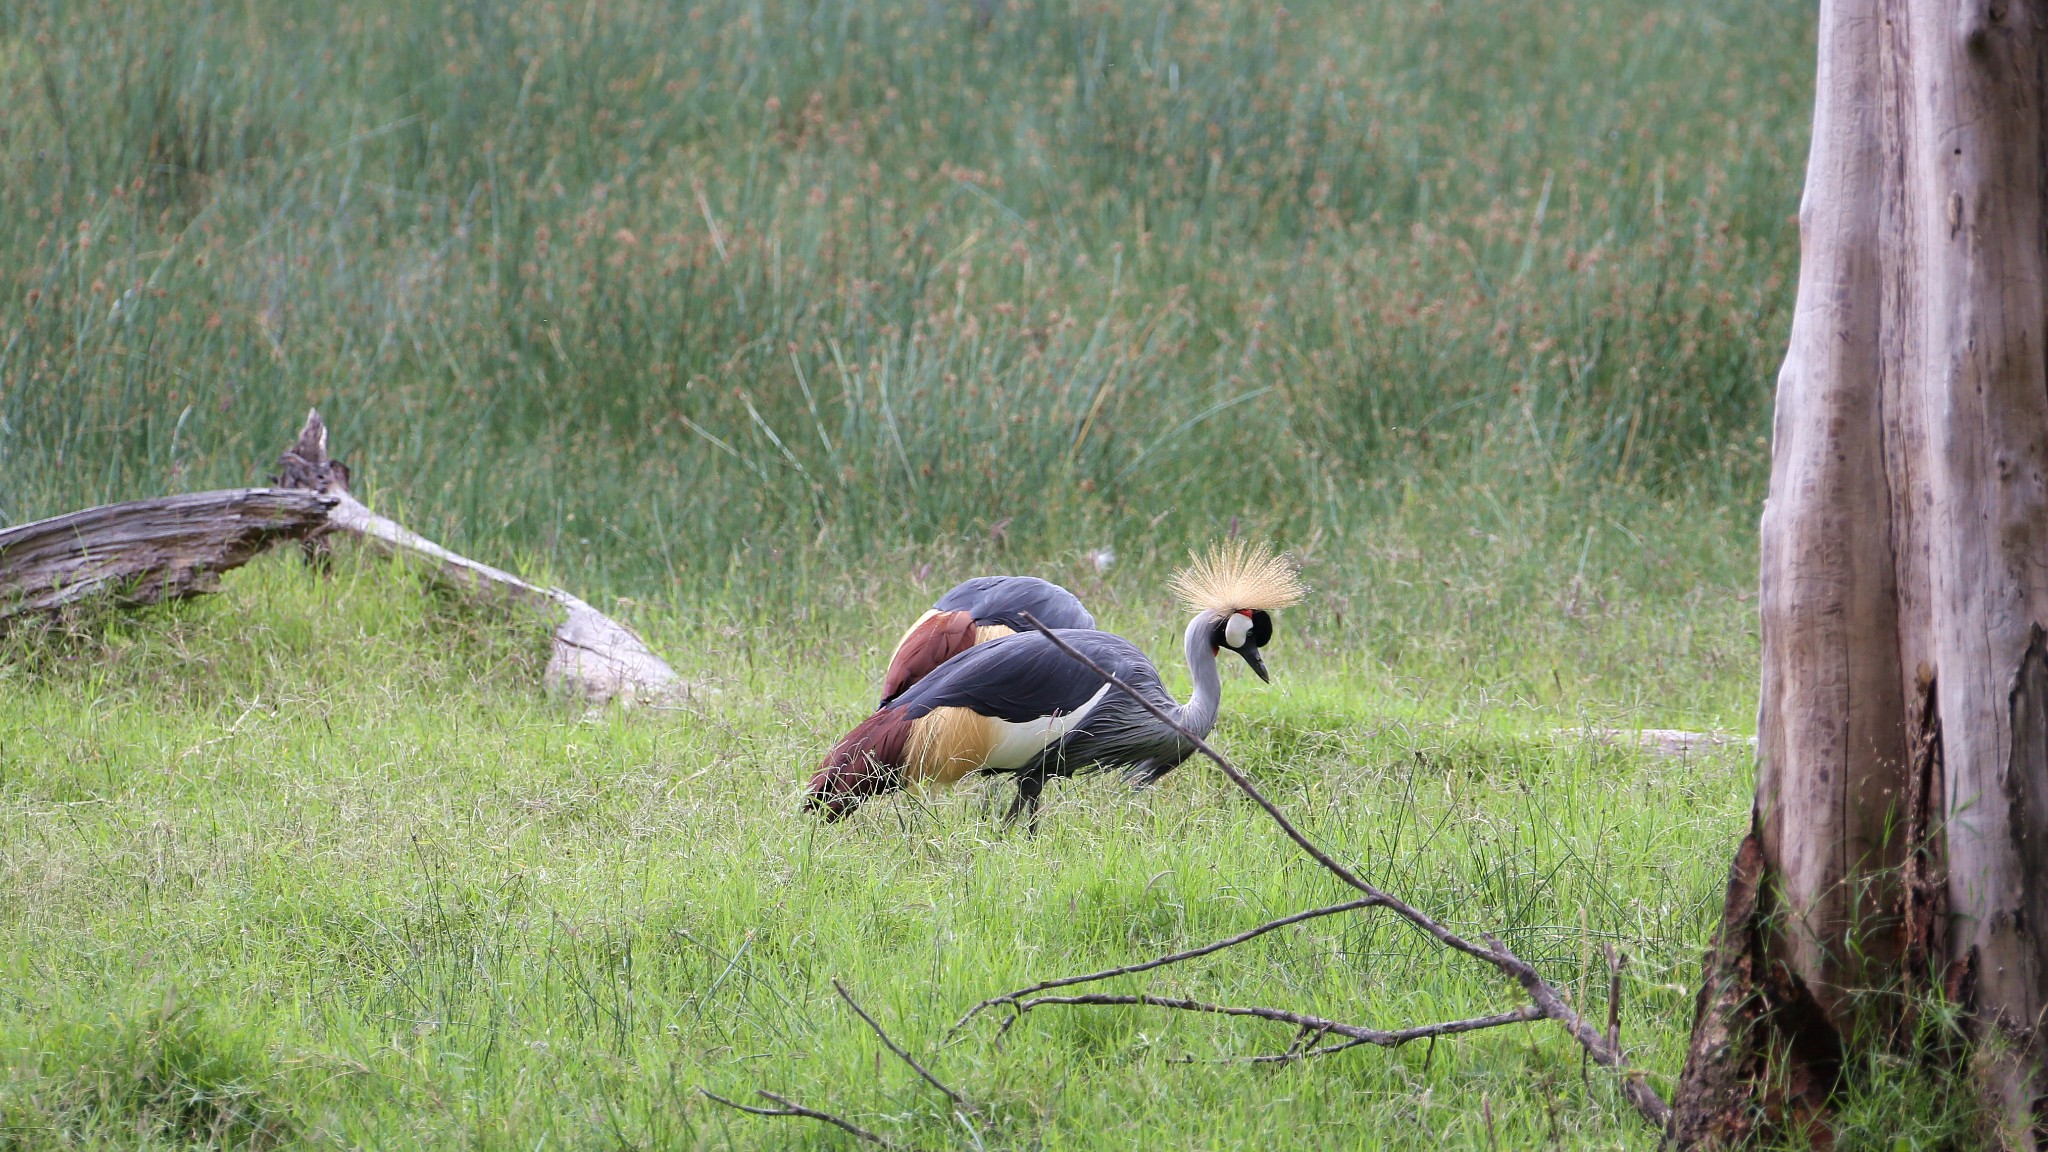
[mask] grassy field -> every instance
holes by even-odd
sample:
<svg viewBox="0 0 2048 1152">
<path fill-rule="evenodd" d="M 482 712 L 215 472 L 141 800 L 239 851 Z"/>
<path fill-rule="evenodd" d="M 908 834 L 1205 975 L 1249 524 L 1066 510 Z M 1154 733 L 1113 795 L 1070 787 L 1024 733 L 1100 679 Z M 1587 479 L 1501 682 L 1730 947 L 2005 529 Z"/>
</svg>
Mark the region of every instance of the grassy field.
<svg viewBox="0 0 2048 1152">
<path fill-rule="evenodd" d="M 321 403 L 365 482 L 459 545 L 510 545 L 619 591 L 761 582 L 790 550 L 833 570 L 915 543 L 1000 541 L 1031 556 L 1104 545 L 1168 559 L 1236 517 L 1291 544 L 1354 533 L 1417 483 L 1568 489 L 1617 483 L 1706 506 L 1753 500 L 1795 254 L 1793 216 L 1810 99 L 1810 15 L 1760 0 L 1711 7 L 1591 3 L 1533 20 L 1516 5 L 996 4 L 981 31 L 969 5 L 930 3 L 499 3 L 35 4 L 0 5 L 0 164 L 0 523 L 96 499 L 254 480 L 311 401 Z"/>
<path fill-rule="evenodd" d="M 1611 1083 L 1540 1026 L 1278 1069 L 1241 1062 L 1289 1042 L 1272 1027 L 1126 1009 L 1057 1009 L 947 1042 L 944 1027 L 983 995 L 1201 942 L 1340 895 L 1213 771 L 1193 764 L 1143 795 L 1098 778 L 1055 788 L 1040 836 L 1003 830 L 975 793 L 890 801 L 826 828 L 796 810 L 803 777 L 870 703 L 888 643 L 952 580 L 996 569 L 1061 579 L 1186 686 L 1164 576 L 1191 543 L 1251 533 L 1290 549 L 1315 595 L 1280 619 L 1270 688 L 1228 670 L 1220 742 L 1323 842 L 1461 929 L 1498 931 L 1602 1016 L 1601 944 L 1630 954 L 1624 1034 L 1661 1085 L 1678 1071 L 1698 964 L 1750 796 L 1743 744 L 1669 760 L 1571 733 L 1652 725 L 1747 733 L 1755 715 L 1754 538 L 1771 380 L 1788 316 L 1811 80 L 1812 14 L 1779 3 L 1523 5 L 853 0 L 0 4 L 0 527 L 104 500 L 257 481 L 315 402 L 370 502 L 457 547 L 613 605 L 703 690 L 680 709 L 589 713 L 539 692 L 539 630 L 453 601 L 404 570 L 348 555 L 324 578 L 279 555 L 231 576 L 219 597 L 0 639 L 0 1147 L 841 1147 L 851 1140 L 805 1121 L 746 1118 L 697 1095 L 778 1090 L 919 1147 L 1654 1147 Z M 1388 1026 L 1515 1005 L 1504 983 L 1374 918 L 1320 921 L 1120 988 L 1297 1007 Z M 890 1057 L 831 991 L 835 977 L 984 1113 L 964 1119 Z M 1918 1146 L 1881 1069 L 1839 1147 Z"/>
<path fill-rule="evenodd" d="M 997 1047 L 988 1025 L 947 1047 L 943 1028 L 978 998 L 1041 978 L 1146 957 L 1342 896 L 1212 771 L 1191 766 L 1145 795 L 1097 778 L 1057 788 L 1038 837 L 1003 831 L 972 794 L 876 804 L 845 825 L 823 827 L 797 811 L 801 776 L 868 698 L 880 654 L 863 610 L 811 630 L 650 611 L 650 638 L 713 690 L 683 712 L 589 715 L 539 697 L 536 633 L 462 610 L 380 563 L 347 563 L 324 581 L 281 556 L 235 576 L 222 597 L 92 628 L 6 666 L 0 867 L 10 893 L 0 1025 L 8 1138 L 25 1146 L 234 1141 L 389 1146 L 769 1147 L 833 1142 L 823 1133 L 723 1112 L 694 1092 L 775 1089 L 931 1147 L 1485 1146 L 1482 1097 L 1506 1146 L 1651 1147 L 1655 1139 L 1553 1030 L 1525 1029 L 1276 1071 L 1229 1061 L 1285 1047 L 1286 1031 L 1112 1008 L 1034 1014 Z M 1328 600 L 1284 619 L 1272 689 L 1233 675 L 1220 741 L 1323 841 L 1461 928 L 1500 931 L 1597 1013 L 1605 1010 L 1597 947 L 1613 941 L 1631 955 L 1626 1032 L 1652 1070 L 1676 1070 L 1701 941 L 1748 798 L 1743 749 L 1672 761 L 1553 732 L 1560 724 L 1736 720 L 1747 675 L 1743 613 L 1720 587 L 1681 620 L 1613 599 L 1518 654 L 1583 677 L 1582 651 L 1636 650 L 1644 668 L 1713 668 L 1671 713 L 1585 696 L 1578 712 L 1536 701 L 1533 665 L 1464 679 L 1447 653 L 1409 675 L 1318 638 L 1336 625 Z M 1381 920 L 1327 920 L 1129 987 L 1238 1002 L 1304 1006 L 1380 1026 L 1498 1010 L 1517 1000 L 1507 984 Z M 988 1114 L 969 1129 L 880 1048 L 830 991 L 835 976 Z M 1168 652 L 1175 622 L 1150 588 L 1089 587 L 1107 623 Z M 1411 557 L 1382 564 L 1376 583 L 1436 570 Z M 915 610 L 908 586 L 870 607 L 886 620 Z"/>
</svg>

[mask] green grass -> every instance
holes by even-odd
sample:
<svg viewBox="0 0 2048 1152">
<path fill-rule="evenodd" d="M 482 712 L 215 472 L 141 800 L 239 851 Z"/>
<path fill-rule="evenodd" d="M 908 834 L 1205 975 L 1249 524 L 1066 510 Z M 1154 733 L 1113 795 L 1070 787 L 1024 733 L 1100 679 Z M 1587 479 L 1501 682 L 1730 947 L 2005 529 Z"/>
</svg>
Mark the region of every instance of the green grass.
<svg viewBox="0 0 2048 1152">
<path fill-rule="evenodd" d="M 990 1110 L 980 1132 L 988 1147 L 1274 1146 L 1486 1146 L 1477 1101 L 1487 1099 L 1504 1146 L 1653 1147 L 1653 1136 L 1553 1028 L 1525 1028 L 1389 1053 L 1369 1050 L 1278 1073 L 1226 1061 L 1285 1047 L 1285 1030 L 1125 1009 L 1044 1010 L 995 1045 L 988 1026 L 947 1047 L 942 1030 L 974 1000 L 1038 978 L 1143 958 L 1343 895 L 1213 771 L 1192 765 L 1144 795 L 1099 778 L 1054 787 L 1040 836 L 1003 831 L 967 787 L 954 795 L 878 802 L 844 825 L 822 826 L 797 811 L 802 775 L 871 693 L 877 640 L 761 620 L 715 626 L 647 609 L 654 642 L 713 690 L 682 711 L 589 714 L 540 694 L 534 632 L 466 610 L 383 565 L 345 559 L 327 580 L 278 555 L 231 577 L 222 595 L 46 638 L 0 667 L 0 880 L 6 887 L 0 1045 L 7 1138 L 25 1147 L 285 1140 L 352 1145 L 772 1147 L 832 1141 L 823 1131 L 723 1113 L 695 1095 L 768 1087 L 930 1146 L 972 1147 L 972 1137 L 834 999 L 835 976 L 943 1076 Z M 1391 888 L 1467 930 L 1497 930 L 1596 1013 L 1605 1011 L 1597 947 L 1613 941 L 1631 955 L 1625 1031 L 1646 1066 L 1668 1079 L 1681 1054 L 1700 947 L 1717 910 L 1725 852 L 1746 816 L 1749 770 L 1740 749 L 1671 761 L 1553 733 L 1575 721 L 1667 720 L 1617 703 L 1573 710 L 1514 698 L 1513 676 L 1450 695 L 1346 647 L 1308 642 L 1332 611 L 1328 597 L 1282 621 L 1271 688 L 1231 675 L 1220 742 L 1319 838 Z M 1323 921 L 1126 987 L 1309 1008 L 1381 1026 L 1494 1010 L 1517 1002 L 1505 982 L 1377 917 Z M 1149 588 L 1093 588 L 1106 620 L 1164 654 L 1177 630 Z M 1611 586 L 1607 610 L 1573 622 L 1611 644 L 1639 629 L 1668 642 L 1694 621 L 1637 621 Z M 1520 655 L 1572 669 L 1565 646 L 1535 640 Z M 893 620 L 918 603 L 906 582 L 875 606 Z M 1739 697 L 1745 668 L 1694 695 Z"/>
<path fill-rule="evenodd" d="M 963 4 L 664 2 L 45 4 L 0 4 L 0 423 L 0 524 L 110 498 L 257 479 L 311 402 L 322 403 L 366 489 L 404 503 L 417 525 L 460 546 L 518 548 L 620 592 L 761 580 L 795 550 L 839 571 L 910 545 L 960 547 L 999 538 L 1026 556 L 1105 545 L 1171 554 L 1239 519 L 1290 543 L 1353 535 L 1418 483 L 1427 494 L 1476 482 L 1578 493 L 1610 482 L 1711 507 L 1754 500 L 1795 255 L 1793 213 L 1810 100 L 1811 14 L 1760 0 L 1710 6 L 1592 3 L 1542 16 L 1482 0 L 1446 4 L 1002 3 L 983 30 Z"/>
<path fill-rule="evenodd" d="M 1299 559 L 1316 594 L 1281 620 L 1270 689 L 1231 674 L 1219 738 L 1319 839 L 1459 927 L 1501 930 L 1598 1015 L 1598 944 L 1631 954 L 1625 1035 L 1660 1084 L 1677 1072 L 1694 978 L 1750 792 L 1741 746 L 1678 762 L 1557 735 L 1564 728 L 1753 726 L 1755 539 L 1771 381 L 1788 318 L 1812 77 L 1812 12 L 1782 3 L 1302 3 L 850 0 L 0 3 L 0 527 L 100 501 L 258 481 L 315 402 L 370 501 L 465 552 L 564 584 L 628 619 L 706 693 L 682 710 L 587 714 L 540 694 L 537 630 L 470 610 L 400 571 L 347 559 L 324 581 L 275 556 L 229 578 L 220 597 L 0 640 L 0 1146 L 841 1147 L 830 1131 L 716 1110 L 696 1093 L 769 1087 L 925 1147 L 1477 1147 L 1505 1147 L 1653 1147 L 1654 1139 L 1552 1028 L 1521 1029 L 1276 1071 L 1220 1061 L 1284 1047 L 1277 1030 L 1142 1011 L 1055 1011 L 945 1047 L 942 1027 L 983 995 L 1204 940 L 1339 894 L 1211 771 L 1193 765 L 1143 796 L 1099 780 L 1057 787 L 1040 837 L 1004 833 L 968 794 L 886 802 L 828 829 L 796 813 L 803 776 L 870 701 L 885 644 L 951 580 L 996 569 L 1055 577 L 1159 658 L 1178 647 L 1163 577 L 1189 546 L 1235 532 L 1271 538 Z M 1388 1026 L 1508 1005 L 1512 990 L 1390 925 L 1326 920 L 1128 987 L 1311 1008 Z M 1912 1071 L 1879 1062 L 1858 1083 L 1842 1148 L 1936 1143 L 1951 1119 Z M 970 1133 L 830 993 L 836 976 L 954 1085 L 990 1108 Z"/>
</svg>

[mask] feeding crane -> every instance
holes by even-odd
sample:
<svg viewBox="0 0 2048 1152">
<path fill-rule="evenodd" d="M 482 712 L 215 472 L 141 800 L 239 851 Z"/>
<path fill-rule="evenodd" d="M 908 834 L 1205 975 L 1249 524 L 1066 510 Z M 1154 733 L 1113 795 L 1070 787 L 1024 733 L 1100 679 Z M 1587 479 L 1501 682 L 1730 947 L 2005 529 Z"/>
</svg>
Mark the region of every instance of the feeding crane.
<svg viewBox="0 0 2048 1152">
<path fill-rule="evenodd" d="M 1027 630 L 1026 613 L 1052 628 L 1095 629 L 1095 619 L 1067 588 L 1034 577 L 990 576 L 967 580 L 947 592 L 906 631 L 892 655 L 883 683 L 881 706 L 886 705 L 951 658 L 975 645 Z"/>
<path fill-rule="evenodd" d="M 1092 769 L 1122 769 L 1135 784 L 1151 784 L 1195 751 L 1188 739 L 1034 630 L 982 643 L 952 659 L 872 714 L 833 747 L 810 783 L 806 807 L 835 820 L 855 810 L 866 798 L 914 784 L 951 784 L 971 772 L 1015 774 L 1018 794 L 1009 815 L 1035 814 L 1045 779 Z M 1058 629 L 1059 638 L 1146 697 L 1196 736 L 1206 736 L 1215 723 L 1222 695 L 1218 655 L 1225 648 L 1239 655 L 1260 679 L 1271 681 L 1260 653 L 1272 636 L 1271 611 L 1298 603 L 1306 592 L 1291 567 L 1265 547 L 1240 543 L 1213 548 L 1174 576 L 1171 586 L 1192 614 L 1183 639 L 1194 692 L 1184 705 L 1167 694 L 1155 665 L 1131 642 L 1108 632 Z"/>
</svg>

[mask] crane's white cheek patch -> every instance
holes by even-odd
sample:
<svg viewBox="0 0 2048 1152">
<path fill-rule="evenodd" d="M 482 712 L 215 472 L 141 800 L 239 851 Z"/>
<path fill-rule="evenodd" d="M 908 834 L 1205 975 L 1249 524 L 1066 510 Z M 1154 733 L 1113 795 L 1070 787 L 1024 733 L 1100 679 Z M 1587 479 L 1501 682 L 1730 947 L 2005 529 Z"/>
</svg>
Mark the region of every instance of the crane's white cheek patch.
<svg viewBox="0 0 2048 1152">
<path fill-rule="evenodd" d="M 1234 649 L 1242 647 L 1246 637 L 1253 627 L 1253 621 L 1249 616 L 1234 613 L 1226 623 L 1224 631 L 1226 643 Z"/>
</svg>

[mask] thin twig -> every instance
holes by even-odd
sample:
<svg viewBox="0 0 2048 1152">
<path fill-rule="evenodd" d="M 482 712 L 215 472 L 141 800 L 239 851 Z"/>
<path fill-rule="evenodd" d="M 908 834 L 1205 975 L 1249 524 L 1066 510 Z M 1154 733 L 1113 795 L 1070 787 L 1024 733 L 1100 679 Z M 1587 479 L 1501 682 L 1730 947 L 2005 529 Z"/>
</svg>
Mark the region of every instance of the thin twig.
<svg viewBox="0 0 2048 1152">
<path fill-rule="evenodd" d="M 1496 958 L 1488 949 L 1463 938 L 1411 905 L 1375 887 L 1312 842 L 1254 783 L 1209 744 L 1131 686 L 1047 628 L 1027 611 L 1019 616 L 1065 654 L 1075 658 L 1187 740 L 1199 752 L 1216 764 L 1239 789 L 1260 805 L 1294 843 L 1334 875 L 1381 906 L 1387 907 L 1448 947 L 1492 963 Z"/>
<path fill-rule="evenodd" d="M 778 1105 L 776 1109 L 746 1105 L 718 1095 L 700 1087 L 699 1091 L 711 1100 L 735 1109 L 757 1115 L 804 1117 L 831 1124 L 861 1139 L 892 1149 L 899 1146 L 834 1114 L 798 1104 L 774 1093 L 757 1089 L 756 1094 Z M 836 977 L 832 982 L 836 992 L 875 1033 L 891 1052 L 952 1101 L 958 1110 L 956 1114 L 966 1124 L 964 1113 L 979 1114 L 979 1108 L 941 1081 L 892 1039 L 882 1027 L 854 998 Z"/>
<path fill-rule="evenodd" d="M 744 1104 L 718 1095 L 700 1087 L 700 1093 L 718 1103 L 743 1112 L 762 1116 L 807 1118 L 831 1124 L 861 1139 L 892 1150 L 898 1146 L 882 1137 L 859 1127 L 839 1116 L 797 1104 L 779 1095 L 762 1090 L 756 1090 L 758 1095 L 780 1106 L 775 1108 L 765 1108 Z"/>
<path fill-rule="evenodd" d="M 1330 1032 L 1328 1028 L 1313 1028 L 1303 1026 L 1297 1029 L 1297 1033 L 1286 1054 L 1298 1057 L 1306 1051 L 1315 1049 Z"/>
<path fill-rule="evenodd" d="M 961 1110 L 978 1114 L 979 1108 L 941 1081 L 901 1047 L 893 1041 L 879 1023 L 862 1008 L 836 977 L 832 982 L 838 994 L 875 1033 L 889 1050 L 916 1072 L 927 1082 L 942 1092 Z"/>
<path fill-rule="evenodd" d="M 1313 909 L 1271 920 L 1233 936 L 1196 948 L 1165 955 L 1142 962 L 1086 974 L 1049 980 L 981 1001 L 960 1018 L 949 1031 L 949 1035 L 956 1033 L 982 1011 L 998 1004 L 1016 1004 L 1025 997 L 1055 988 L 1097 981 L 1146 971 L 1200 957 L 1243 943 L 1278 928 L 1320 917 L 1376 906 L 1380 901 L 1366 898 Z"/>
<path fill-rule="evenodd" d="M 1241 1062 L 1256 1064 L 1285 1064 L 1334 1054 L 1369 1043 L 1360 1039 L 1347 1039 L 1343 1043 L 1322 1047 L 1311 1045 L 1301 1049 L 1279 1054 L 1260 1055 L 1243 1058 Z M 1522 1011 L 1531 1010 L 1525 1007 Z"/>
<path fill-rule="evenodd" d="M 1373 1042 L 1363 1039 L 1347 1039 L 1341 1043 L 1324 1047 L 1316 1046 L 1327 1033 L 1315 1032 L 1311 1044 L 1287 1052 L 1200 1062 L 1234 1064 L 1289 1064 L 1304 1060 L 1337 1054 Z M 1543 1019 L 1542 1011 L 1533 1005 L 1525 1005 L 1510 1013 L 1464 1022 L 1478 1024 L 1488 1028 Z M 1425 1037 L 1429 1043 L 1429 1053 L 1433 1054 L 1436 1036 Z M 1426 1054 L 1424 1071 L 1427 1072 L 1429 1058 Z M 1479 1026 L 1462 1031 L 1478 1031 Z M 1199 1063 L 1189 1059 L 1186 1063 Z"/>
<path fill-rule="evenodd" d="M 1375 905 L 1387 908 L 1448 947 L 1485 962 L 1515 979 L 1543 1015 L 1563 1027 L 1595 1062 L 1623 1073 L 1624 1093 L 1643 1118 L 1661 1128 L 1667 1125 L 1672 1112 L 1657 1092 L 1639 1074 L 1628 1069 L 1622 1053 L 1565 1002 L 1535 968 L 1509 950 L 1498 938 L 1487 936 L 1483 945 L 1462 937 L 1423 912 L 1375 887 L 1310 841 L 1251 780 L 1199 736 L 1180 724 L 1178 720 L 1027 613 L 1021 618 L 1061 651 L 1084 665 L 1180 735 L 1214 764 L 1242 791 L 1264 809 L 1294 843 L 1327 870 L 1369 898 Z M 1108 1002 L 1044 996 L 1024 1003 Z"/>
<path fill-rule="evenodd" d="M 1318 1033 L 1340 1035 L 1358 1043 L 1391 1048 L 1417 1040 L 1524 1023 L 1543 1018 L 1541 1009 L 1531 1004 L 1506 1013 L 1393 1030 L 1378 1030 L 1282 1009 L 1264 1007 L 1219 1005 L 1190 999 L 1134 995 L 1093 993 L 1068 996 L 1044 996 L 1017 1003 L 1017 1017 L 1043 1005 L 1098 1006 L 1145 1006 L 1224 1015 L 1248 1017 L 1289 1024 Z"/>
<path fill-rule="evenodd" d="M 1513 954 L 1496 938 L 1488 937 L 1488 942 L 1500 956 L 1499 966 L 1518 981 L 1533 1001 L 1544 1010 L 1544 1014 L 1559 1024 L 1582 1045 L 1595 1062 L 1623 1073 L 1623 1093 L 1643 1117 L 1661 1128 L 1669 1124 L 1671 1108 L 1644 1079 L 1641 1073 L 1628 1069 L 1624 1057 L 1581 1016 L 1565 1004 L 1554 988 L 1529 964 Z"/>
</svg>

